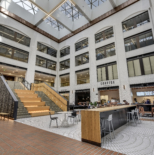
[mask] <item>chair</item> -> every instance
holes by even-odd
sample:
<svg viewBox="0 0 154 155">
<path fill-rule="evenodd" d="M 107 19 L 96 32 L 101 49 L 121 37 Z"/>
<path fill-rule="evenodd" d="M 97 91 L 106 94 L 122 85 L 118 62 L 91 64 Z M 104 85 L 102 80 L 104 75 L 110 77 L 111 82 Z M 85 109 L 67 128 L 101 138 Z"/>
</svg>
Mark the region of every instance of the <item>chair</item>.
<svg viewBox="0 0 154 155">
<path fill-rule="evenodd" d="M 101 122 L 101 128 L 102 126 L 101 130 L 101 134 L 103 132 L 105 138 L 106 133 L 109 133 L 111 142 L 114 137 L 115 139 L 114 129 L 112 121 L 112 115 L 111 113 L 108 117 L 108 119 L 103 119 L 102 117 Z M 110 130 L 105 129 L 107 128 L 106 123 L 107 121 L 109 129 Z M 103 122 L 102 124 L 102 122 L 104 121 L 104 126 L 102 127 Z M 112 139 L 111 133 L 113 133 L 113 137 Z M 104 144 L 104 139 L 103 142 Z"/>
<path fill-rule="evenodd" d="M 135 117 L 138 122 L 141 123 L 140 115 L 139 110 L 140 109 L 135 108 Z"/>
<path fill-rule="evenodd" d="M 77 116 L 78 116 L 76 111 L 73 111 L 71 115 L 72 116 L 68 116 L 70 119 L 73 118 L 73 123 L 74 125 L 74 120 L 75 118 L 78 124 L 78 121 Z"/>
<path fill-rule="evenodd" d="M 49 129 L 51 126 L 52 120 L 56 120 L 57 126 L 58 129 L 58 120 L 57 122 L 58 117 L 52 117 L 50 112 L 49 111 L 50 116 L 50 120 Z"/>
<path fill-rule="evenodd" d="M 132 112 L 127 112 L 127 123 L 128 125 L 131 121 L 131 117 L 133 122 L 135 122 L 133 123 L 137 125 L 135 117 L 135 110 L 130 111 Z"/>
</svg>

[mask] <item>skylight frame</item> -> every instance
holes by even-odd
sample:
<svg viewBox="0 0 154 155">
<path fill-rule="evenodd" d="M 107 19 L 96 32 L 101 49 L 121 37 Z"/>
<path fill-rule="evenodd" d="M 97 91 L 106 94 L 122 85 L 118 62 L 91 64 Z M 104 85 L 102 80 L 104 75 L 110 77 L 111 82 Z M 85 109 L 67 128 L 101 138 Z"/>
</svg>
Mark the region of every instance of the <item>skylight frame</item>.
<svg viewBox="0 0 154 155">
<path fill-rule="evenodd" d="M 62 25 L 54 19 L 53 18 L 49 16 L 49 17 L 45 19 L 45 23 L 49 24 L 51 26 L 57 30 L 59 31 L 65 27 Z"/>
<path fill-rule="evenodd" d="M 76 7 L 68 0 L 62 5 L 60 5 L 62 6 L 58 9 L 63 13 L 69 18 L 73 21 L 77 20 L 82 17 L 82 15 Z"/>
<path fill-rule="evenodd" d="M 93 9 L 97 7 L 103 3 L 107 1 L 108 0 L 84 0 L 91 9 Z"/>
<path fill-rule="evenodd" d="M 33 4 L 27 0 L 12 0 L 12 1 L 20 6 L 29 12 L 34 15 L 37 14 L 37 13 L 39 10 L 40 9 Z"/>
</svg>

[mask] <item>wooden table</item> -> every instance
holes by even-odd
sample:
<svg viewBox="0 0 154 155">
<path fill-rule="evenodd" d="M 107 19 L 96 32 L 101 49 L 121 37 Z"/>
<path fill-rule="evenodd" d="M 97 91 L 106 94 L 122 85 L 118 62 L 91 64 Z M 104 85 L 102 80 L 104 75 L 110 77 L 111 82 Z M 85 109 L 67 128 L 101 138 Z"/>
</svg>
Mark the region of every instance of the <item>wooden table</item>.
<svg viewBox="0 0 154 155">
<path fill-rule="evenodd" d="M 8 116 L 8 120 L 9 118 L 9 113 L 0 113 L 1 118 L 3 116 L 4 116 L 4 120 L 5 120 L 5 116 Z"/>
<path fill-rule="evenodd" d="M 82 116 L 81 123 L 81 139 L 83 142 L 87 142 L 101 147 L 101 138 L 102 140 L 101 133 L 101 125 L 100 121 L 103 117 L 103 119 L 107 119 L 110 114 L 114 115 L 113 116 L 113 123 L 114 129 L 116 129 L 127 123 L 127 113 L 136 108 L 136 105 L 125 105 L 121 106 L 118 106 L 102 108 L 92 109 L 86 110 L 82 110 L 81 113 L 81 118 Z"/>
</svg>

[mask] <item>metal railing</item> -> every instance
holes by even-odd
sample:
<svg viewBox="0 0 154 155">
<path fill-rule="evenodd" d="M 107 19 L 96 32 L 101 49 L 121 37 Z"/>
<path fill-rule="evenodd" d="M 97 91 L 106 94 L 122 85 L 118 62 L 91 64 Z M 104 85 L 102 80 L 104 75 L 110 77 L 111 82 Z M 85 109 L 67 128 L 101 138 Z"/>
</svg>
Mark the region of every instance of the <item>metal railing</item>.
<svg viewBox="0 0 154 155">
<path fill-rule="evenodd" d="M 3 75 L 0 75 L 0 112 L 5 113 L 9 113 L 9 117 L 12 119 L 16 120 L 17 116 L 18 102 L 17 98 L 16 97 L 7 83 L 6 80 Z"/>
<path fill-rule="evenodd" d="M 18 80 L 25 86 L 23 87 L 29 90 L 31 90 L 31 84 L 27 81 L 24 79 L 26 78 L 20 77 Z"/>
</svg>

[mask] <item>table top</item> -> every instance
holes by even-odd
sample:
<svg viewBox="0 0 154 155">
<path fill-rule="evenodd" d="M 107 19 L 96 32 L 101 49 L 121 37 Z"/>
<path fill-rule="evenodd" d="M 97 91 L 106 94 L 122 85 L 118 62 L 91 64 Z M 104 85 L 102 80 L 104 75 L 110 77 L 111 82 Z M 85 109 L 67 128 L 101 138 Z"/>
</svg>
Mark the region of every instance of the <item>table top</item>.
<svg viewBox="0 0 154 155">
<path fill-rule="evenodd" d="M 88 109 L 73 109 L 76 111 L 86 110 Z"/>
<path fill-rule="evenodd" d="M 61 111 L 63 112 L 58 112 L 56 113 L 65 114 L 69 114 L 73 112 L 69 111 Z"/>
<path fill-rule="evenodd" d="M 117 106 L 109 107 L 99 108 L 91 109 L 87 109 L 84 111 L 89 111 L 102 112 L 111 111 L 115 110 L 128 108 L 132 107 L 136 107 L 136 105 L 124 105 L 122 106 Z"/>
</svg>

